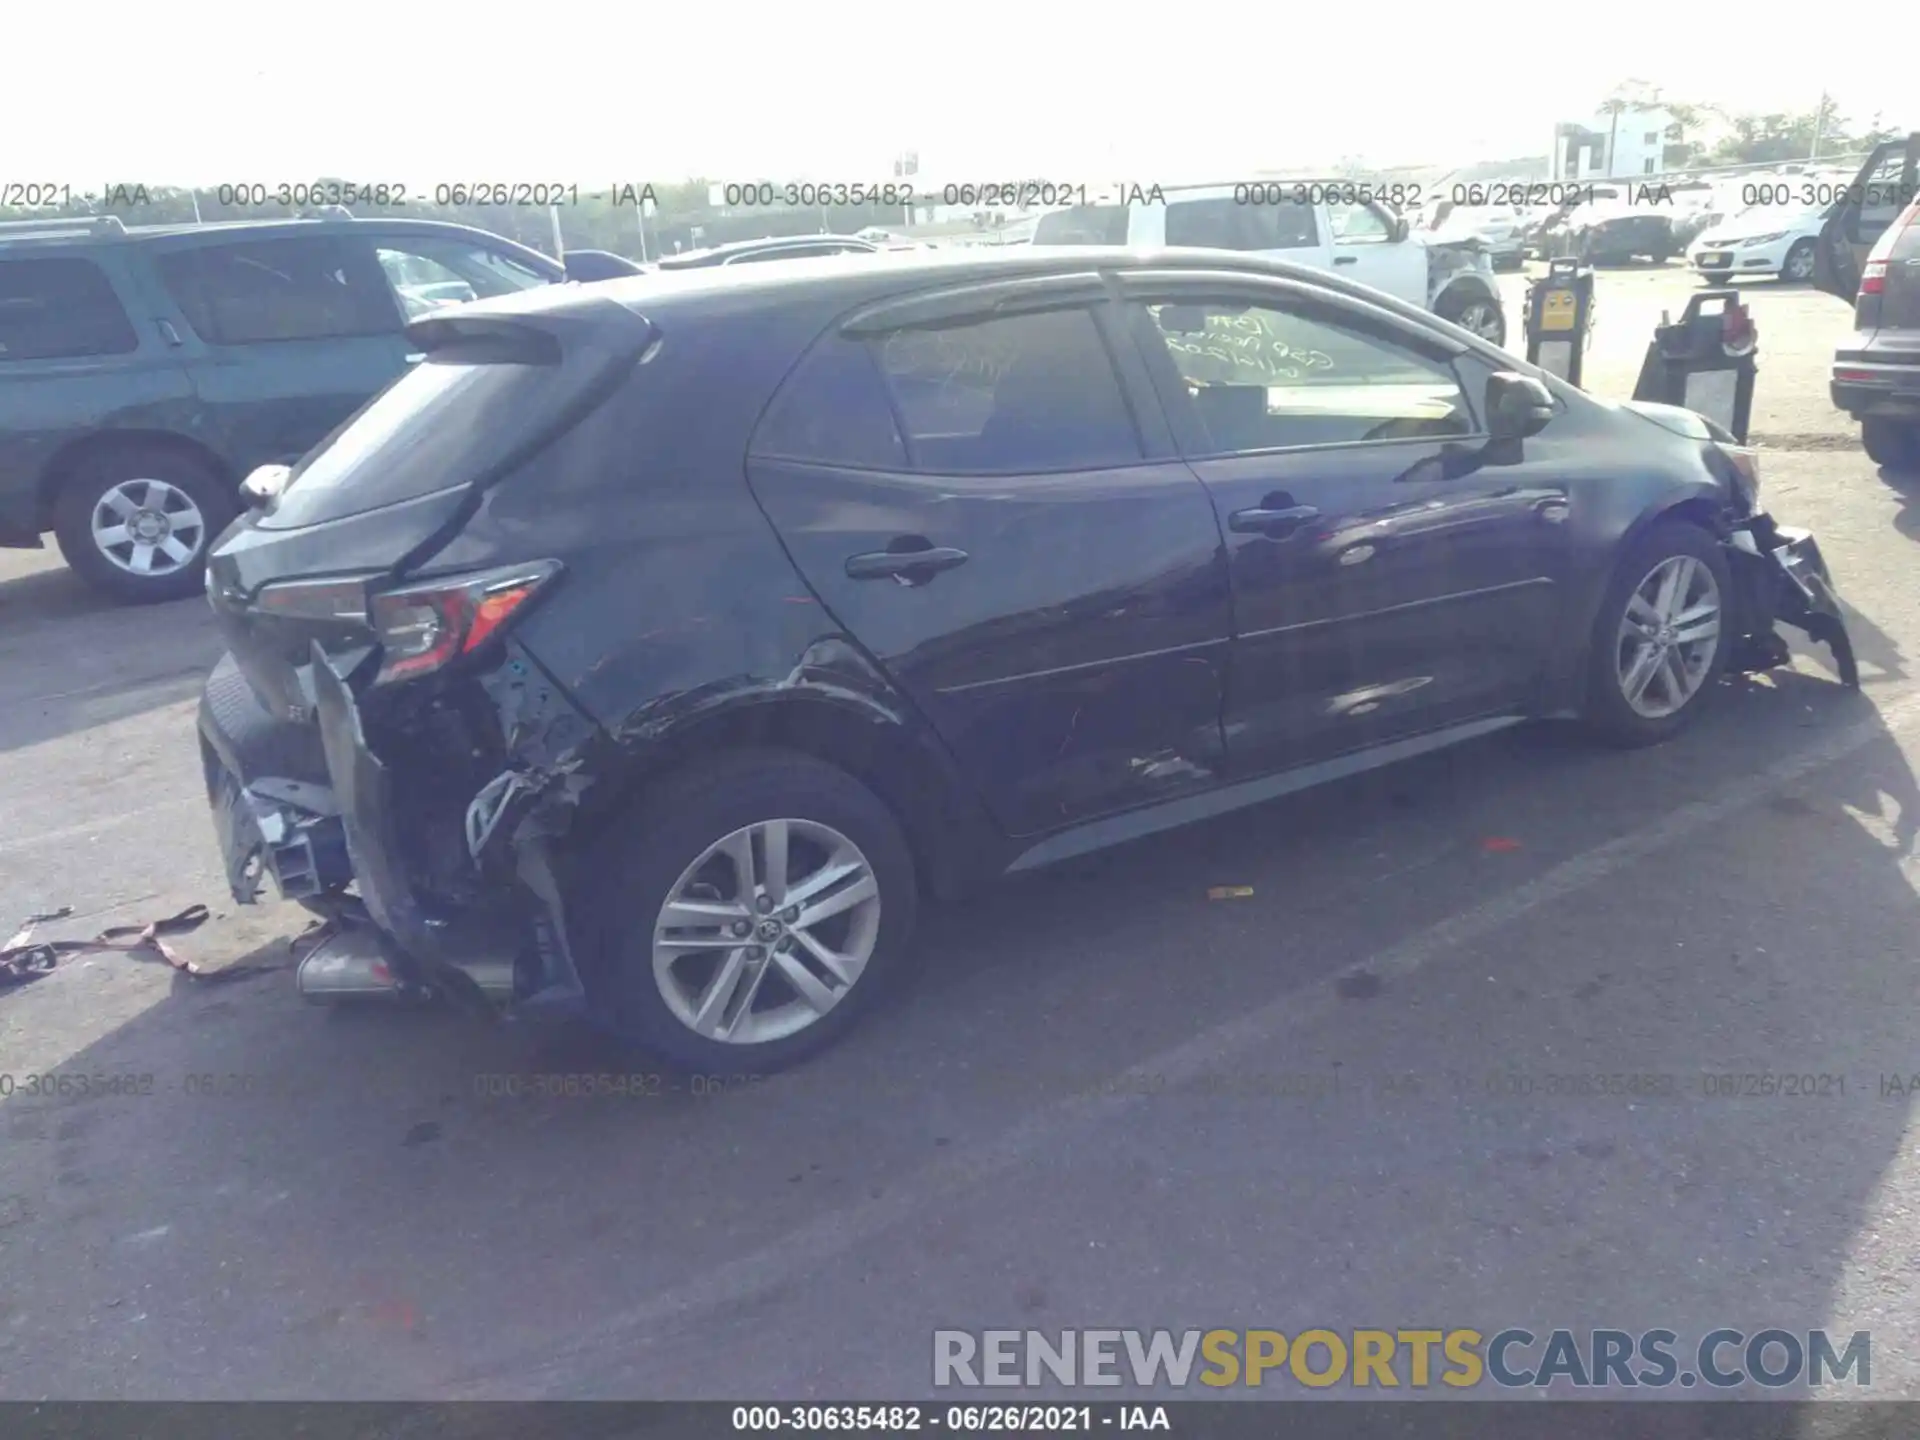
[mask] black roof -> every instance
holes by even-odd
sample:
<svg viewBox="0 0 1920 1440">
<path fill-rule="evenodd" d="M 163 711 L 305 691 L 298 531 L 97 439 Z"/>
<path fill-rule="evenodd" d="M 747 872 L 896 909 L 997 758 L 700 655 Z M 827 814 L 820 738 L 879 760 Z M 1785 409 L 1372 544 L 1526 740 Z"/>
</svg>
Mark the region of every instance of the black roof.
<svg viewBox="0 0 1920 1440">
<path fill-rule="evenodd" d="M 1314 268 L 1239 252 L 1184 248 L 1156 250 L 1100 246 L 1014 246 L 878 252 L 869 256 L 796 259 L 778 264 L 660 270 L 592 285 L 541 288 L 461 306 L 460 313 L 471 318 L 537 316 L 611 301 L 662 326 L 712 310 L 816 310 L 824 316 L 934 288 L 1141 268 L 1211 272 L 1227 271 L 1285 279 L 1364 301 L 1418 323 L 1437 324 L 1431 313 L 1357 283 Z"/>
<path fill-rule="evenodd" d="M 855 251 L 879 251 L 882 247 L 857 235 L 817 234 L 758 238 L 664 256 L 655 263 L 662 270 L 690 269 L 721 265 L 737 256 L 789 249 L 806 250 L 832 245 Z"/>
</svg>

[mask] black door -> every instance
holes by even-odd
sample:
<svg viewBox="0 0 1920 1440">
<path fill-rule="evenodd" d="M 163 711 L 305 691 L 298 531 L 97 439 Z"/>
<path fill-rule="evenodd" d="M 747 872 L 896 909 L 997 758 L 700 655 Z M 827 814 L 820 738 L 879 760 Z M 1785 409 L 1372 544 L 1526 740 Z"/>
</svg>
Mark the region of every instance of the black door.
<svg viewBox="0 0 1920 1440">
<path fill-rule="evenodd" d="M 1865 261 L 1875 244 L 1920 193 L 1920 131 L 1903 138 L 1882 143 L 1871 154 L 1824 223 L 1816 255 L 1814 282 L 1816 287 L 1852 304 L 1857 297 Z"/>
<path fill-rule="evenodd" d="M 1208 495 L 1173 451 L 1157 408 L 1130 405 L 1115 368 L 1118 355 L 1144 392 L 1138 360 L 1096 314 L 1110 308 L 1095 283 L 1036 299 L 1027 285 L 1017 314 L 989 293 L 951 302 L 958 313 L 935 315 L 921 305 L 906 324 L 870 320 L 855 334 L 830 334 L 802 361 L 763 421 L 748 469 L 756 493 L 816 595 L 921 708 L 1009 834 L 1027 835 L 1208 784 L 1218 774 L 1230 596 L 1219 534 Z"/>
<path fill-rule="evenodd" d="M 1300 286 L 1144 279 L 1134 284 L 1131 328 L 1168 403 L 1176 434 L 1211 494 L 1226 536 L 1236 616 L 1227 711 L 1228 750 L 1234 771 L 1254 774 L 1519 709 L 1538 680 L 1555 616 L 1555 583 L 1564 565 L 1569 501 L 1565 482 L 1526 464 L 1492 467 L 1479 462 L 1485 437 L 1449 340 Z"/>
</svg>

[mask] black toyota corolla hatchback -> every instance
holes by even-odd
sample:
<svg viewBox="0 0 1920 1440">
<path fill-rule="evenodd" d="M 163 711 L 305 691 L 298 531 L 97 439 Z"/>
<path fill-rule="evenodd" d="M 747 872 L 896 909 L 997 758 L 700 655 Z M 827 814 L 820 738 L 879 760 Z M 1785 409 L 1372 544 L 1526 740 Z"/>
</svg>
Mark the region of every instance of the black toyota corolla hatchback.
<svg viewBox="0 0 1920 1440">
<path fill-rule="evenodd" d="M 210 677 L 198 724 L 210 795 L 235 897 L 251 902 L 267 881 L 339 922 L 300 973 L 309 995 L 430 994 L 587 1015 L 680 1064 L 733 1074 L 787 1065 L 842 1033 L 907 957 L 920 901 L 1540 717 L 1579 717 L 1618 743 L 1663 740 L 1694 718 L 1721 671 L 1782 663 L 1776 620 L 1795 622 L 1852 661 L 1818 547 L 1758 510 L 1755 457 L 1690 412 L 1594 400 L 1425 312 L 1320 273 L 1224 253 L 1050 249 L 1022 254 L 892 256 L 715 269 L 532 292 L 422 318 L 408 332 L 424 359 L 295 467 L 250 478 L 251 508 L 213 549 L 207 587 L 232 651 Z"/>
</svg>

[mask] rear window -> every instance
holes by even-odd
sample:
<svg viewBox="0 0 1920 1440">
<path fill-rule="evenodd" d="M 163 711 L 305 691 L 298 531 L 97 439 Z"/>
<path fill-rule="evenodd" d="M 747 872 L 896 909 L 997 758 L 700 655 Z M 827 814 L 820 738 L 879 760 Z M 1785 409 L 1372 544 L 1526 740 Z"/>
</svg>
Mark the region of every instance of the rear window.
<svg viewBox="0 0 1920 1440">
<path fill-rule="evenodd" d="M 1124 246 L 1127 239 L 1127 209 L 1123 206 L 1083 206 L 1045 214 L 1037 221 L 1031 244 Z"/>
<path fill-rule="evenodd" d="M 1165 239 L 1169 246 L 1255 251 L 1311 247 L 1318 243 L 1318 230 L 1313 208 L 1288 201 L 1272 204 L 1247 204 L 1228 197 L 1175 201 L 1167 205 Z"/>
<path fill-rule="evenodd" d="M 138 347 L 135 333 L 103 270 L 91 262 L 73 257 L 0 261 L 0 361 L 50 359 L 131 353 Z"/>
<path fill-rule="evenodd" d="M 504 362 L 485 346 L 465 345 L 434 352 L 366 404 L 300 462 L 272 513 L 261 521 L 264 528 L 296 528 L 406 501 L 474 480 L 551 415 L 563 373 L 561 365 Z"/>
</svg>

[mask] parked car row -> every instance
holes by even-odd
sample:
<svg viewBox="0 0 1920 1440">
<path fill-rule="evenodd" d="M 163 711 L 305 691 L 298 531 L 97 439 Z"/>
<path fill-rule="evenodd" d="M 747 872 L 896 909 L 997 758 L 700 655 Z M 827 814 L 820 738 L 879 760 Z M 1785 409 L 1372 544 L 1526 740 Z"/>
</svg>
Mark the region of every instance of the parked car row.
<svg viewBox="0 0 1920 1440">
<path fill-rule="evenodd" d="M 310 220 L 127 228 L 114 218 L 0 224 L 0 545 L 38 547 L 51 532 L 69 565 L 91 585 L 127 602 L 163 601 L 199 592 L 207 545 L 236 514 L 241 479 L 263 464 L 295 462 L 420 358 L 403 326 L 461 305 L 552 284 L 828 254 L 874 254 L 901 243 L 848 236 L 790 236 L 675 254 L 647 267 L 605 251 L 570 251 L 564 264 L 495 235 L 461 226 L 401 219 L 358 219 L 341 212 Z"/>
<path fill-rule="evenodd" d="M 1148 248 L 1197 247 L 1262 256 L 1340 274 L 1427 310 L 1497 345 L 1505 343 L 1506 322 L 1489 246 L 1472 231 L 1433 233 L 1415 230 L 1410 221 L 1379 200 L 1341 199 L 1341 183 L 1287 182 L 1262 188 L 1228 184 L 1162 187 L 1163 200 L 1146 203 L 1134 198 L 1065 208 L 1039 216 L 1030 243 L 1035 246 L 1098 245 Z"/>
</svg>

